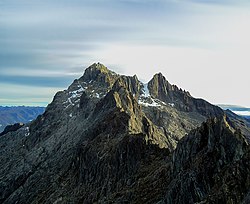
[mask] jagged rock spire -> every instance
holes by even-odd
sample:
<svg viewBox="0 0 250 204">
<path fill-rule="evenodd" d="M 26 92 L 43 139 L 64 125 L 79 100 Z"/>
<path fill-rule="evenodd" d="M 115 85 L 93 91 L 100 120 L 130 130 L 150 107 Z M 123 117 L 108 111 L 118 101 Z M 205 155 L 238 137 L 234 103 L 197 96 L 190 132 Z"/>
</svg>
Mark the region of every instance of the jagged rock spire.
<svg viewBox="0 0 250 204">
<path fill-rule="evenodd" d="M 148 86 L 149 91 L 152 96 L 159 99 L 164 101 L 169 102 L 173 101 L 173 96 L 172 92 L 174 91 L 174 87 L 170 84 L 162 74 L 163 73 L 157 73 L 159 74 L 155 74 L 151 80 L 149 81 Z"/>
</svg>

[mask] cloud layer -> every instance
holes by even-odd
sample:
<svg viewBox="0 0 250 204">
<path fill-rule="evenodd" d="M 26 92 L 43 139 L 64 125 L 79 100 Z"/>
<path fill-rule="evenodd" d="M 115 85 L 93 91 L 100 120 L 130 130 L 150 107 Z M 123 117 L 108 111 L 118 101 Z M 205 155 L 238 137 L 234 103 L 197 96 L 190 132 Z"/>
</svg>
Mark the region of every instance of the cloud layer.
<svg viewBox="0 0 250 204">
<path fill-rule="evenodd" d="M 0 93 L 1 97 L 0 104 L 8 105 L 17 104 L 29 104 L 32 100 L 37 105 L 50 102 L 55 91 L 66 88 L 74 78 L 80 77 L 86 67 L 94 62 L 99 61 L 109 66 L 115 71 L 125 74 L 137 74 L 142 80 L 147 81 L 156 72 L 162 72 L 171 82 L 189 90 L 195 97 L 202 97 L 214 103 L 225 103 L 242 105 L 250 107 L 250 98 L 248 94 L 250 85 L 248 77 L 249 73 L 250 30 L 250 6 L 247 0 L 233 1 L 169 0 L 115 0 L 82 0 L 36 0 L 32 1 L 24 0 L 1 0 L 0 5 L 0 80 L 1 86 Z M 13 87 L 20 87 L 18 90 Z"/>
</svg>

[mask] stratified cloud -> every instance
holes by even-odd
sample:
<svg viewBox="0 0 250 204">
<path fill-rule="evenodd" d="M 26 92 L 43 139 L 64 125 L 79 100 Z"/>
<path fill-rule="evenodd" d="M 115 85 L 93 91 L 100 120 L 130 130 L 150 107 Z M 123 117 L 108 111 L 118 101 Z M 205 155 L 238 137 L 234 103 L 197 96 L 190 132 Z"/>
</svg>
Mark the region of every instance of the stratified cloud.
<svg viewBox="0 0 250 204">
<path fill-rule="evenodd" d="M 72 77 L 66 77 L 68 76 L 62 77 L 49 77 L 31 76 L 10 76 L 2 75 L 0 76 L 0 80 L 2 83 L 9 84 L 20 84 L 33 86 L 40 87 L 65 87 L 71 83 L 72 79 Z"/>
<path fill-rule="evenodd" d="M 0 88 L 1 86 L 0 93 L 1 97 L 0 100 L 0 104 L 3 105 L 9 106 L 10 105 L 24 105 L 41 106 L 45 106 L 52 101 L 54 94 L 59 90 L 63 90 L 63 88 L 61 87 L 54 88 L 48 87 L 37 87 L 22 85 L 8 84 L 4 83 L 0 83 Z"/>
<path fill-rule="evenodd" d="M 202 87 L 198 83 L 202 83 L 203 73 L 209 70 L 213 70 L 215 76 L 221 76 L 221 73 L 227 73 L 228 77 L 235 76 L 229 70 L 237 69 L 239 73 L 245 73 L 249 63 L 248 56 L 250 44 L 249 39 L 249 29 L 250 25 L 249 4 L 247 0 L 210 0 L 127 0 L 16 0 L 2 0 L 0 4 L 0 76 L 1 88 L 9 90 L 15 86 L 25 86 L 27 90 L 45 88 L 43 93 L 48 92 L 48 97 L 52 97 L 49 91 L 49 86 L 54 90 L 64 88 L 74 79 L 81 76 L 84 68 L 96 61 L 104 62 L 116 71 L 125 74 L 135 74 L 130 71 L 137 72 L 140 78 L 147 79 L 156 69 L 166 73 L 172 81 L 188 89 L 197 96 L 208 98 L 211 102 L 247 104 L 250 99 L 237 92 L 237 97 L 230 101 L 230 96 L 226 86 L 217 87 L 223 78 L 213 78 L 213 83 L 206 89 L 206 83 L 202 89 L 196 87 Z M 245 93 L 250 85 L 243 75 L 244 80 L 234 78 L 235 84 L 241 84 Z M 20 88 L 18 96 L 24 95 L 21 101 L 25 104 L 25 97 L 30 102 L 34 97 L 28 96 L 25 90 Z M 1 97 L 5 99 L 5 105 L 9 97 L 11 103 L 12 92 L 0 92 Z M 144 65 L 143 73 L 138 67 Z M 236 93 L 237 88 L 232 87 L 232 91 Z M 226 94 L 224 102 L 222 92 Z M 189 78 L 182 77 L 182 72 Z M 222 101 L 214 101 L 217 97 Z M 225 78 L 224 83 L 229 79 Z M 145 73 L 145 69 L 150 70 Z M 196 81 L 197 83 L 187 83 Z"/>
</svg>

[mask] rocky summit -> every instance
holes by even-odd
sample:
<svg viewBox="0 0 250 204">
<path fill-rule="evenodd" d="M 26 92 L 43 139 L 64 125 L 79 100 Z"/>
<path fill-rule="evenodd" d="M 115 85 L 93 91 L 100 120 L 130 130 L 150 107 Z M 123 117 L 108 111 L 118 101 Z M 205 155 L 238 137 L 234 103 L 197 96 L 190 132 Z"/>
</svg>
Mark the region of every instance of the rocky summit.
<svg viewBox="0 0 250 204">
<path fill-rule="evenodd" d="M 171 204 L 180 203 L 250 203 L 250 149 L 249 145 L 250 131 L 249 121 L 232 113 L 213 105 L 202 99 L 196 99 L 188 92 L 170 84 L 161 73 L 157 74 L 146 84 L 139 81 L 137 76 L 123 76 L 113 72 L 100 63 L 95 63 L 86 69 L 83 75 L 78 79 L 74 80 L 67 90 L 59 91 L 54 97 L 52 102 L 47 106 L 46 111 L 35 120 L 23 126 L 7 131 L 0 138 L 0 203 L 46 203 L 51 204 L 86 203 L 167 203 Z"/>
</svg>

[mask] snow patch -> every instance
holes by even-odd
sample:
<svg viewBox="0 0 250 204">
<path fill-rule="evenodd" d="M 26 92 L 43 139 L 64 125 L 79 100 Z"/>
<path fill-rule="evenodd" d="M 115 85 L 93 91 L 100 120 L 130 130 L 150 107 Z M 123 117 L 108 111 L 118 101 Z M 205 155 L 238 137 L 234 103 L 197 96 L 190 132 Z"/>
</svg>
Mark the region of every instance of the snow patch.
<svg viewBox="0 0 250 204">
<path fill-rule="evenodd" d="M 71 112 L 69 116 L 70 117 L 72 117 L 73 116 Z"/>
<path fill-rule="evenodd" d="M 78 99 L 74 102 L 76 103 L 80 102 L 80 99 Z"/>
<path fill-rule="evenodd" d="M 26 137 L 30 135 L 29 127 L 25 127 L 24 129 L 25 135 Z"/>
<path fill-rule="evenodd" d="M 143 85 L 142 92 L 143 92 L 140 97 L 138 101 L 138 103 L 144 106 L 149 107 L 149 106 L 152 107 L 162 107 L 160 106 L 165 105 L 167 104 L 162 101 L 161 100 L 152 98 L 149 91 L 148 87 L 148 83 L 144 83 L 146 84 L 141 84 Z"/>
<path fill-rule="evenodd" d="M 176 105 L 173 103 L 167 103 L 171 106 L 174 107 Z"/>
<path fill-rule="evenodd" d="M 144 84 L 143 85 L 143 92 L 142 96 L 146 97 L 150 97 L 150 94 L 148 88 L 148 83 Z"/>
<path fill-rule="evenodd" d="M 66 109 L 72 104 L 68 104 L 65 108 Z"/>
<path fill-rule="evenodd" d="M 69 91 L 68 94 L 69 95 L 68 99 L 64 102 L 62 103 L 65 104 L 69 104 L 64 108 L 67 109 L 70 105 L 74 106 L 75 104 L 73 103 L 76 103 L 80 101 L 80 99 L 79 99 L 82 94 L 85 90 L 79 82 L 78 80 L 78 86 L 77 84 L 78 89 L 73 91 Z"/>
<path fill-rule="evenodd" d="M 97 93 L 95 93 L 96 97 L 99 98 L 100 98 L 100 95 Z"/>
<path fill-rule="evenodd" d="M 160 104 L 155 100 L 151 98 L 152 102 L 151 103 L 143 101 L 140 99 L 139 99 L 138 103 L 144 106 L 149 107 L 149 106 L 152 107 L 159 107 L 162 105 Z"/>
<path fill-rule="evenodd" d="M 70 96 L 71 94 L 70 98 L 73 98 L 80 97 L 82 93 L 85 89 L 82 88 L 84 87 L 81 87 L 77 90 L 69 92 Z"/>
<path fill-rule="evenodd" d="M 73 105 L 71 98 L 72 97 L 68 98 L 68 102 Z"/>
<path fill-rule="evenodd" d="M 75 105 L 72 101 L 71 98 L 68 98 L 66 102 L 64 102 L 64 104 L 66 103 L 70 103 L 64 108 L 67 109 L 70 105 L 74 106 Z"/>
<path fill-rule="evenodd" d="M 78 82 L 78 86 L 79 88 L 83 89 L 83 88 L 79 81 L 76 82 Z"/>
</svg>

